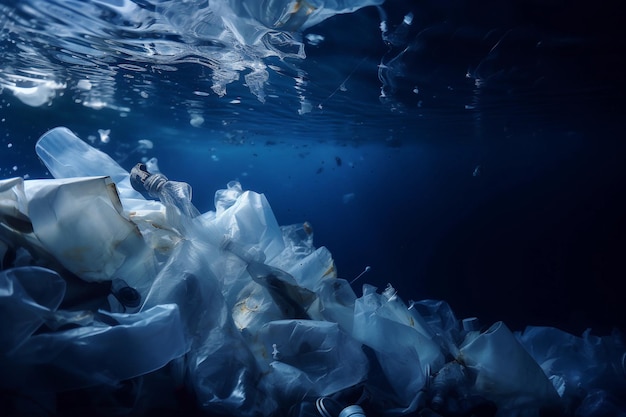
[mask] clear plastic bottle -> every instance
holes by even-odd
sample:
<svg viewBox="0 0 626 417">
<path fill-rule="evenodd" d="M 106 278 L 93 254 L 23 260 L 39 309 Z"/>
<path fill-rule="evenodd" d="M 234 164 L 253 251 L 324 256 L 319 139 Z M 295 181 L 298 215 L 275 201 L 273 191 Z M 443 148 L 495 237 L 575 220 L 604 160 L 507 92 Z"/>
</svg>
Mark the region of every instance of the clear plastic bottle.
<svg viewBox="0 0 626 417">
<path fill-rule="evenodd" d="M 184 182 L 170 181 L 165 175 L 158 173 L 153 174 L 148 171 L 146 165 L 142 163 L 139 163 L 132 168 L 130 176 L 131 184 L 135 190 L 140 191 L 146 190 L 150 196 L 158 199 L 167 206 L 173 206 L 179 209 L 182 214 L 190 218 L 197 217 L 200 213 L 191 202 L 192 194 L 192 190 L 190 185 Z"/>
<path fill-rule="evenodd" d="M 130 185 L 128 172 L 123 168 L 107 154 L 90 146 L 75 135 L 66 127 L 57 127 L 45 133 L 38 141 L 36 145 L 36 153 L 48 169 L 52 176 L 56 179 L 95 176 L 109 176 L 116 185 L 120 198 L 143 198 Z"/>
</svg>

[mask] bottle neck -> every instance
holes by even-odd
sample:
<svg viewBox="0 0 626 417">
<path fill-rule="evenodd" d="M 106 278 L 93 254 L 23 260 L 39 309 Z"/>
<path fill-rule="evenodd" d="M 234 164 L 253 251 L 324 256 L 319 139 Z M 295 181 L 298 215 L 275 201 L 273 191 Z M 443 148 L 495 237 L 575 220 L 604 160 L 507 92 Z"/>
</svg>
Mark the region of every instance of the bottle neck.
<svg viewBox="0 0 626 417">
<path fill-rule="evenodd" d="M 150 195 L 154 197 L 158 197 L 162 191 L 163 187 L 168 180 L 163 174 L 157 174 L 153 174 L 147 177 L 144 182 L 144 186 Z"/>
</svg>

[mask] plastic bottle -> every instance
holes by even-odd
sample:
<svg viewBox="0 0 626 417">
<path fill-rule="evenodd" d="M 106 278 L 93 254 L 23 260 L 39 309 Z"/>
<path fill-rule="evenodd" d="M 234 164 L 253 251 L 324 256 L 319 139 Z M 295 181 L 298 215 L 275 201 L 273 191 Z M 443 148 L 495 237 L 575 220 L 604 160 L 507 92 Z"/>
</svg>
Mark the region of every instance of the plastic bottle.
<svg viewBox="0 0 626 417">
<path fill-rule="evenodd" d="M 90 146 L 75 135 L 66 127 L 57 127 L 45 133 L 38 141 L 35 147 L 37 154 L 48 169 L 51 175 L 58 179 L 67 178 L 98 176 L 109 176 L 116 185 L 121 198 L 143 198 L 140 194 L 131 187 L 129 180 L 129 173 L 107 154 Z"/>
<path fill-rule="evenodd" d="M 120 308 L 111 309 L 117 312 L 131 313 L 134 313 L 138 311 L 142 300 L 141 294 L 134 288 L 129 286 L 125 281 L 119 278 L 114 278 L 111 283 L 111 295 L 119 305 Z M 109 299 L 110 304 L 114 300 Z"/>
<path fill-rule="evenodd" d="M 339 415 L 339 417 L 366 417 L 363 409 L 358 405 L 351 405 L 343 409 Z"/>
<path fill-rule="evenodd" d="M 147 169 L 146 165 L 142 163 L 138 163 L 131 171 L 130 178 L 131 184 L 134 189 L 141 192 L 143 188 L 151 196 L 157 198 L 166 205 L 177 207 L 183 215 L 192 218 L 197 217 L 200 213 L 191 202 L 192 190 L 189 184 L 183 182 L 171 181 L 165 176 L 159 173 L 152 174 Z"/>
</svg>

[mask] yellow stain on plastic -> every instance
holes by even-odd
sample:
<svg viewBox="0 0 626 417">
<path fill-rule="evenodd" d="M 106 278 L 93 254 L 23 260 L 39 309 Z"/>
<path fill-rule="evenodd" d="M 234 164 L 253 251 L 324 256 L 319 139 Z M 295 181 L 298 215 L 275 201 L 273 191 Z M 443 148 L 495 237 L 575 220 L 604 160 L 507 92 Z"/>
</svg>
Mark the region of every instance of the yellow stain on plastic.
<svg viewBox="0 0 626 417">
<path fill-rule="evenodd" d="M 250 297 L 246 297 L 235 304 L 232 311 L 234 324 L 240 331 L 247 327 L 251 320 L 254 313 L 260 310 L 260 305 L 256 303 L 252 303 Z"/>
<path fill-rule="evenodd" d="M 329 276 L 334 277 L 336 277 L 336 272 L 334 262 L 331 262 L 331 264 L 328 269 L 327 269 L 323 275 L 323 277 Z"/>
<path fill-rule="evenodd" d="M 293 7 L 291 14 L 294 14 L 298 12 L 301 8 L 306 7 L 306 15 L 310 15 L 316 8 L 308 3 L 308 2 L 299 0 L 295 3 Z"/>
</svg>

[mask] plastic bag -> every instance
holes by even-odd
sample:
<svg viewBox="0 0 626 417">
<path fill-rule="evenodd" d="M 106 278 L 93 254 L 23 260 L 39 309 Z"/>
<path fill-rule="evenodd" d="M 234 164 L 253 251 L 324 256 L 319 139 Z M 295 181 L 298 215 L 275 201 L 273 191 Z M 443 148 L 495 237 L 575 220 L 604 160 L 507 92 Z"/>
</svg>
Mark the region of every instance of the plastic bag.
<svg viewBox="0 0 626 417">
<path fill-rule="evenodd" d="M 65 293 L 65 282 L 56 272 L 36 267 L 24 267 L 0 271 L 0 310 L 5 322 L 0 343 L 2 350 L 0 361 L 3 371 L 0 377 L 0 385 L 4 388 L 16 388 L 52 392 L 98 385 L 114 385 L 124 380 L 148 373 L 162 367 L 172 360 L 185 354 L 189 346 L 182 333 L 178 308 L 175 304 L 164 304 L 136 314 L 116 314 L 103 311 L 65 311 L 57 310 Z"/>
<path fill-rule="evenodd" d="M 35 234 L 47 252 L 51 254 L 70 271 L 87 281 L 97 281 L 110 280 L 117 276 L 122 276 L 132 286 L 144 293 L 150 285 L 151 278 L 155 273 L 155 266 L 152 252 L 148 249 L 136 225 L 122 216 L 122 206 L 113 184 L 108 177 L 91 177 L 56 180 L 32 181 L 27 182 L 28 213 Z"/>
<path fill-rule="evenodd" d="M 476 379 L 473 387 L 481 395 L 493 401 L 503 409 L 515 409 L 522 408 L 528 410 L 554 405 L 558 402 L 558 396 L 553 386 L 542 370 L 517 340 L 505 324 L 501 322 L 497 322 L 486 331 L 477 335 L 470 332 L 460 347 L 460 360 L 463 364 L 476 373 Z"/>
<path fill-rule="evenodd" d="M 0 303 L 1 315 L 8 319 L 3 321 L 0 337 L 0 351 L 10 354 L 15 350 L 45 322 L 48 313 L 57 309 L 63 299 L 66 285 L 64 280 L 55 272 L 39 267 L 25 267 L 0 271 Z"/>
<path fill-rule="evenodd" d="M 262 357 L 266 360 L 265 367 L 268 371 L 264 383 L 270 389 L 273 396 L 289 404 L 308 399 L 334 394 L 359 383 L 365 378 L 368 368 L 366 357 L 361 349 L 361 345 L 340 329 L 336 323 L 310 320 L 279 320 L 266 323 L 259 332 L 259 338 L 264 350 Z"/>
<path fill-rule="evenodd" d="M 228 0 L 231 7 L 239 16 L 250 16 L 266 27 L 279 30 L 292 31 L 303 29 L 313 26 L 334 15 L 353 12 L 358 9 L 366 6 L 382 4 L 385 0 L 277 0 L 250 2 L 243 0 Z"/>
<path fill-rule="evenodd" d="M 442 354 L 437 344 L 427 337 L 418 330 L 413 314 L 399 298 L 391 286 L 382 294 L 378 294 L 375 287 L 363 285 L 363 297 L 356 300 L 354 311 L 353 337 L 374 350 L 383 372 L 392 388 L 395 395 L 394 400 L 405 409 L 401 412 L 415 411 L 420 390 L 425 385 L 429 369 L 439 369 L 444 363 Z"/>
<path fill-rule="evenodd" d="M 555 328 L 530 326 L 522 332 L 516 334 L 517 338 L 550 379 L 563 402 L 569 406 L 582 402 L 578 415 L 583 416 L 594 416 L 604 408 L 607 415 L 611 415 L 610 410 L 626 409 L 626 398 L 612 395 L 611 392 L 626 392 L 626 343 L 622 334 L 615 332 L 609 336 L 600 337 L 592 335 L 589 329 L 579 337 Z"/>
</svg>

